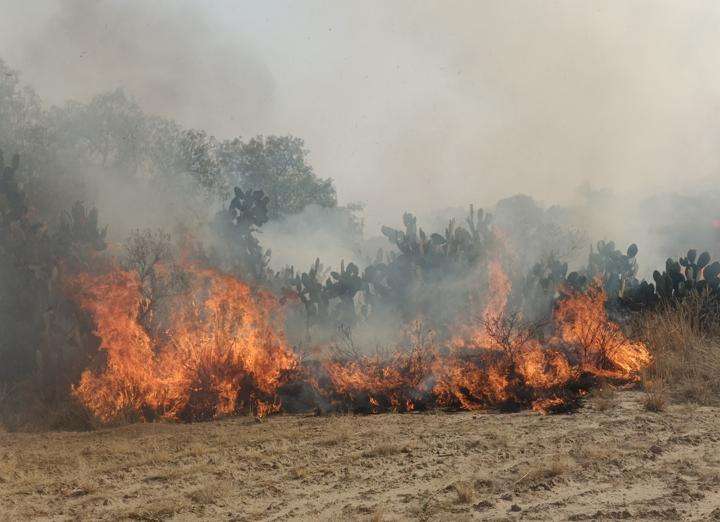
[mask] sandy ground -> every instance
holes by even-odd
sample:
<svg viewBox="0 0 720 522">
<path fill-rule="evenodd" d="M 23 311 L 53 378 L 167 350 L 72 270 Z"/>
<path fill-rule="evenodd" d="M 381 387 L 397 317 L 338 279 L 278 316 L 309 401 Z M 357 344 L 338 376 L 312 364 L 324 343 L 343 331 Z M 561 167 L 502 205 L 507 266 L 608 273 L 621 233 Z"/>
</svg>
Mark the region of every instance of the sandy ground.
<svg viewBox="0 0 720 522">
<path fill-rule="evenodd" d="M 637 392 L 623 392 L 612 399 L 593 399 L 575 415 L 444 413 L 331 417 L 277 416 L 260 423 L 246 417 L 192 425 L 144 424 L 84 433 L 0 433 L 0 520 L 288 520 L 516 520 L 658 519 L 720 520 L 720 409 L 679 405 L 657 414 L 644 411 Z"/>
</svg>

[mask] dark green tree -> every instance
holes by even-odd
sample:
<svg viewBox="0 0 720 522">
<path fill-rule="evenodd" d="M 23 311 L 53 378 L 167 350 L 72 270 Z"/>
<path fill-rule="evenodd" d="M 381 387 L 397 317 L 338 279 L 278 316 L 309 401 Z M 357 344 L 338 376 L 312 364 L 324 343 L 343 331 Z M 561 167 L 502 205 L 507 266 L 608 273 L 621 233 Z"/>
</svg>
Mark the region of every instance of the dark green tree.
<svg viewBox="0 0 720 522">
<path fill-rule="evenodd" d="M 314 204 L 326 207 L 334 207 L 337 203 L 336 192 L 331 179 L 322 179 L 317 176 L 307 161 L 307 153 L 302 139 L 290 136 L 259 136 L 244 142 L 239 139 L 223 142 L 218 146 L 217 159 L 223 178 L 245 190 L 262 190 L 269 198 L 268 212 L 271 219 L 283 215 L 292 214 L 302 211 L 307 205 Z"/>
</svg>

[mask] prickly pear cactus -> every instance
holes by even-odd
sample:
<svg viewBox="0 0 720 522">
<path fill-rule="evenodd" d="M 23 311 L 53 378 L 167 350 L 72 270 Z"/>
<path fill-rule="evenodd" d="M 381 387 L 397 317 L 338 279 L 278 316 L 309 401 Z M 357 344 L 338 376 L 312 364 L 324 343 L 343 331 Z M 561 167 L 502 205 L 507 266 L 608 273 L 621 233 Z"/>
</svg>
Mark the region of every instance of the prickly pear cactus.
<svg viewBox="0 0 720 522">
<path fill-rule="evenodd" d="M 5 165 L 2 151 L 0 151 L 0 215 L 8 222 L 19 220 L 25 215 L 28 209 L 24 192 L 20 188 L 16 176 L 19 166 L 19 154 L 14 154 L 10 164 Z"/>
<path fill-rule="evenodd" d="M 628 287 L 638 284 L 635 278 L 637 270 L 636 256 L 638 252 L 637 245 L 631 244 L 624 253 L 616 249 L 614 242 L 597 241 L 595 250 L 591 249 L 589 257 L 587 274 L 590 279 L 600 277 L 607 295 L 612 298 L 622 298 Z"/>
<path fill-rule="evenodd" d="M 367 282 L 363 280 L 359 273 L 359 268 L 352 262 L 345 266 L 344 261 L 341 261 L 340 272 L 335 271 L 331 272 L 331 280 L 327 286 L 330 298 L 339 298 L 340 302 L 337 312 L 337 319 L 341 324 L 350 325 L 354 324 L 356 318 L 355 307 L 355 296 L 359 292 L 367 289 Z"/>
<path fill-rule="evenodd" d="M 295 275 L 291 282 L 296 293 L 305 307 L 308 326 L 325 323 L 328 319 L 329 303 L 330 297 L 329 292 L 325 285 L 321 282 L 321 278 L 324 272 L 323 267 L 318 257 L 307 272 Z"/>
</svg>

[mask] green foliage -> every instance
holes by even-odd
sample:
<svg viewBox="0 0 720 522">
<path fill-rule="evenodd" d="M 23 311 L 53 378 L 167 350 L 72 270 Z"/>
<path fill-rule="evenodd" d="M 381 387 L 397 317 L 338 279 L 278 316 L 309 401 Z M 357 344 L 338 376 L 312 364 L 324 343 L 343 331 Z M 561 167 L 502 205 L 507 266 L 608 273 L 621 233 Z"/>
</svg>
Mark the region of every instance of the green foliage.
<svg viewBox="0 0 720 522">
<path fill-rule="evenodd" d="M 634 279 L 637 272 L 637 263 L 635 258 L 639 250 L 635 244 L 631 244 L 624 253 L 615 249 L 614 242 L 597 241 L 596 250 L 591 249 L 588 262 L 587 275 L 590 278 L 601 277 L 607 295 L 613 297 L 622 297 L 627 287 L 634 284 Z"/>
<path fill-rule="evenodd" d="M 326 324 L 329 317 L 329 305 L 330 297 L 329 286 L 324 286 L 321 280 L 324 272 L 322 265 L 317 257 L 314 263 L 307 272 L 295 274 L 294 272 L 289 273 L 288 281 L 292 286 L 305 307 L 308 328 L 317 324 Z"/>
<path fill-rule="evenodd" d="M 224 142 L 219 145 L 217 152 L 217 159 L 222 178 L 245 189 L 262 190 L 269 198 L 268 212 L 270 218 L 297 213 L 310 204 L 316 204 L 327 207 L 334 207 L 337 203 L 336 193 L 331 180 L 318 178 L 307 161 L 307 153 L 303 140 L 290 136 L 259 136 L 244 142 L 240 138 Z"/>
<path fill-rule="evenodd" d="M 26 214 L 27 210 L 26 200 L 24 192 L 20 188 L 16 176 L 19 166 L 19 154 L 14 155 L 10 164 L 5 165 L 4 158 L 0 150 L 0 214 L 5 222 L 11 222 L 19 220 Z"/>
<path fill-rule="evenodd" d="M 523 290 L 523 316 L 528 322 L 543 320 L 550 316 L 557 295 L 562 286 L 570 284 L 568 280 L 568 264 L 560 261 L 553 253 L 535 264 L 525 278 Z M 576 280 L 571 283 L 577 284 Z"/>
<path fill-rule="evenodd" d="M 97 208 L 86 209 L 83 203 L 78 201 L 73 206 L 71 210 L 63 212 L 57 230 L 53 235 L 54 249 L 58 255 L 80 262 L 85 257 L 83 252 L 77 249 L 88 247 L 96 251 L 106 250 L 106 243 L 107 227 L 100 228 Z"/>
<path fill-rule="evenodd" d="M 229 255 L 230 270 L 245 280 L 260 282 L 266 281 L 270 274 L 268 268 L 271 252 L 263 250 L 255 235 L 263 224 L 267 222 L 269 198 L 260 190 L 244 192 L 236 186 L 235 195 L 227 210 L 217 213 L 215 220 L 215 230 L 225 243 L 225 249 Z"/>
<path fill-rule="evenodd" d="M 403 215 L 404 231 L 382 226 L 382 232 L 399 251 L 386 254 L 379 250 L 375 260 L 361 272 L 355 263 L 341 263 L 340 271 L 333 271 L 323 284 L 323 269 L 318 258 L 308 272 L 297 274 L 292 273 L 287 282 L 305 306 L 308 326 L 333 323 L 347 327 L 353 325 L 361 317 L 366 319 L 390 312 L 398 312 L 407 319 L 414 319 L 418 315 L 449 318 L 461 303 L 466 303 L 468 294 L 472 289 L 457 282 L 474 275 L 480 265 L 487 261 L 490 250 L 494 245 L 494 236 L 490 228 L 490 216 L 471 207 L 466 223 L 467 228 L 455 226 L 454 220 L 450 222 L 443 235 L 436 233 L 428 234 L 417 226 L 417 218 L 408 212 Z"/>
<path fill-rule="evenodd" d="M 103 180 L 109 177 L 128 186 L 141 183 L 191 213 L 201 214 L 213 202 L 221 202 L 234 184 L 246 191 L 261 190 L 269 197 L 268 214 L 270 219 L 296 213 L 311 204 L 334 208 L 337 203 L 336 193 L 331 180 L 318 178 L 308 162 L 308 153 L 301 139 L 290 136 L 260 136 L 244 141 L 239 138 L 220 142 L 205 131 L 185 128 L 171 120 L 145 113 L 134 99 L 121 89 L 99 94 L 86 103 L 72 102 L 46 110 L 32 89 L 21 84 L 18 74 L 0 60 L 0 149 L 17 151 L 23 158 L 23 170 L 17 173 L 22 179 L 27 197 L 47 222 L 76 201 L 89 198 L 97 175 Z"/>
<path fill-rule="evenodd" d="M 572 221 L 569 209 L 554 206 L 544 209 L 532 198 L 526 195 L 518 194 L 498 201 L 494 211 L 493 222 L 497 228 L 503 232 L 504 241 L 509 251 L 521 253 L 516 260 L 522 270 L 531 270 L 535 261 L 553 256 L 566 260 L 575 260 L 576 255 L 587 242 L 586 233 L 567 224 Z"/>
<path fill-rule="evenodd" d="M 0 382 L 34 379 L 37 383 L 38 394 L 50 400 L 62 392 L 67 392 L 69 383 L 66 379 L 74 375 L 84 366 L 89 336 L 84 337 L 78 329 L 77 310 L 64 296 L 62 275 L 63 271 L 86 266 L 95 254 L 105 248 L 105 229 L 100 229 L 97 212 L 93 209 L 87 210 L 82 203 L 76 203 L 71 210 L 63 215 L 57 228 L 50 229 L 41 221 L 35 220 L 27 205 L 25 193 L 13 179 L 20 166 L 16 155 L 8 167 L 0 161 L 4 181 L 0 186 L 0 201 L 4 202 L 0 224 L 0 293 L 3 297 L 0 309 L 0 322 L 3 326 L 3 334 L 0 338 Z"/>
</svg>

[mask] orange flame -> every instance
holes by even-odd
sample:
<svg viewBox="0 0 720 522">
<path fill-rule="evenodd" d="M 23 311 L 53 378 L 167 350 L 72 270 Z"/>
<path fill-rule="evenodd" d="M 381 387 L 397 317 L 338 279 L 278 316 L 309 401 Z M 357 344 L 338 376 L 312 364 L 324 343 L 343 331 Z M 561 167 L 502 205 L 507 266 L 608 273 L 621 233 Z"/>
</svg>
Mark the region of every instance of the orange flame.
<svg viewBox="0 0 720 522">
<path fill-rule="evenodd" d="M 554 315 L 556 335 L 545 346 L 533 337 L 520 335 L 517 340 L 501 342 L 489 333 L 491 325 L 502 321 L 501 315 L 486 321 L 481 334 L 479 326 L 469 327 L 463 332 L 472 332 L 472 338 L 454 338 L 449 348 L 425 347 L 394 354 L 390 358 L 362 357 L 349 363 L 333 362 L 325 365 L 325 370 L 329 373 L 333 391 L 358 411 L 402 410 L 402 399 L 414 397 L 414 407 L 434 405 L 471 410 L 496 408 L 505 409 L 529 407 L 538 412 L 559 411 L 572 408 L 584 393 L 583 375 L 631 380 L 636 379 L 639 372 L 651 359 L 645 344 L 630 341 L 622 332 L 619 326 L 609 320 L 605 311 L 605 294 L 599 286 L 592 286 L 586 293 L 567 293 Z M 506 300 L 495 300 L 495 306 L 505 305 Z M 492 308 L 486 307 L 486 318 L 490 318 Z"/>
<path fill-rule="evenodd" d="M 302 366 L 284 338 L 279 301 L 268 292 L 253 289 L 229 275 L 191 265 L 185 268 L 192 275 L 190 292 L 172 303 L 159 333 L 144 326 L 140 313 L 148 307 L 137 274 L 115 269 L 104 275 L 84 274 L 76 277 L 70 286 L 81 307 L 92 315 L 106 362 L 84 372 L 73 392 L 98 418 L 108 422 L 127 412 L 145 419 L 160 417 L 190 421 L 208 419 L 228 414 L 250 412 L 260 417 L 281 410 L 280 387 L 292 381 L 305 383 L 337 407 L 371 413 L 386 411 L 404 412 L 436 406 L 467 410 L 531 408 L 541 412 L 567 410 L 584 392 L 584 375 L 632 380 L 650 360 L 650 353 L 642 343 L 630 341 L 607 316 L 603 289 L 597 282 L 586 292 L 567 292 L 556 308 L 553 318 L 555 335 L 543 344 L 533 335 L 499 336 L 492 328 L 502 326 L 511 284 L 498 261 L 489 263 L 489 295 L 481 319 L 458 327 L 458 334 L 445 344 L 437 341 L 433 332 L 423 331 L 420 323 L 409 329 L 409 347 L 386 355 L 362 356 L 349 360 L 329 360 L 318 366 Z"/>
<path fill-rule="evenodd" d="M 483 323 L 495 320 L 502 316 L 506 308 L 511 288 L 511 282 L 502 267 L 501 261 L 494 259 L 488 263 L 488 289 L 483 294 L 487 296 L 484 308 L 480 316 Z M 457 348 L 469 346 L 482 347 L 491 347 L 493 343 L 491 337 L 487 335 L 487 331 L 483 324 L 477 325 L 477 321 L 470 319 L 456 326 L 457 334 L 451 343 Z"/>
<path fill-rule="evenodd" d="M 96 371 L 86 370 L 73 391 L 87 407 L 102 420 L 108 421 L 127 411 L 146 417 L 158 416 L 188 420 L 198 420 L 243 411 L 251 411 L 259 416 L 278 410 L 280 406 L 275 395 L 285 375 L 296 368 L 297 360 L 279 331 L 276 299 L 266 292 L 254 292 L 242 282 L 212 270 L 189 267 L 194 280 L 190 298 L 173 306 L 166 331 L 152 338 L 138 319 L 143 297 L 136 273 L 115 270 L 106 275 L 96 276 L 85 274 L 77 277 L 72 284 L 82 308 L 92 314 L 96 324 L 96 334 L 101 340 L 101 349 L 107 356 L 106 366 Z"/>
<path fill-rule="evenodd" d="M 650 362 L 650 352 L 643 343 L 630 341 L 623 333 L 618 325 L 608 319 L 605 307 L 606 296 L 600 282 L 594 282 L 585 293 L 569 292 L 564 299 L 559 302 L 554 315 L 555 322 L 558 324 L 561 341 L 575 348 L 584 370 L 599 374 L 615 373 L 619 376 L 629 377 L 637 373 Z"/>
</svg>

